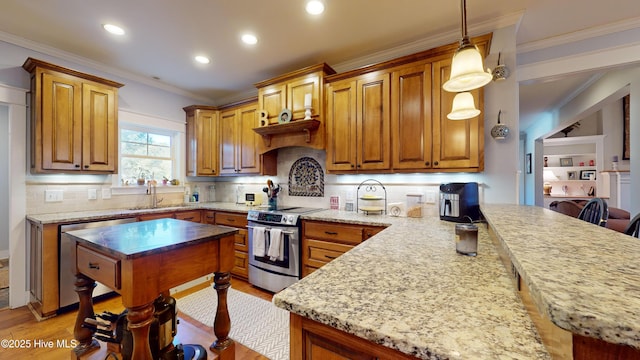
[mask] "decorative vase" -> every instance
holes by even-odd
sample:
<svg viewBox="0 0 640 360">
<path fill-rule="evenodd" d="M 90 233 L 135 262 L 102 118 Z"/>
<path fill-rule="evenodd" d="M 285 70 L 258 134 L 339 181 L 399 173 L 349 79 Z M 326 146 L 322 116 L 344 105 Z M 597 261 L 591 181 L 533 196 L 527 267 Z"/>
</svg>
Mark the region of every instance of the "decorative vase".
<svg viewBox="0 0 640 360">
<path fill-rule="evenodd" d="M 277 210 L 277 197 L 271 197 L 269 198 L 268 199 L 268 211 Z"/>
</svg>

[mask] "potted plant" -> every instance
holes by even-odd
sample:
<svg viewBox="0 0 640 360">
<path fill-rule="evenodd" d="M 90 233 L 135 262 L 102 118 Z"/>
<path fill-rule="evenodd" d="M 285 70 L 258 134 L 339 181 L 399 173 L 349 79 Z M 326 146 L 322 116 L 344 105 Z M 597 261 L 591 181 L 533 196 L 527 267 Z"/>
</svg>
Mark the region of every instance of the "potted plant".
<svg viewBox="0 0 640 360">
<path fill-rule="evenodd" d="M 146 180 L 147 176 L 147 172 L 144 169 L 140 168 L 139 174 L 137 180 L 137 184 L 140 185 L 145 185 Z"/>
</svg>

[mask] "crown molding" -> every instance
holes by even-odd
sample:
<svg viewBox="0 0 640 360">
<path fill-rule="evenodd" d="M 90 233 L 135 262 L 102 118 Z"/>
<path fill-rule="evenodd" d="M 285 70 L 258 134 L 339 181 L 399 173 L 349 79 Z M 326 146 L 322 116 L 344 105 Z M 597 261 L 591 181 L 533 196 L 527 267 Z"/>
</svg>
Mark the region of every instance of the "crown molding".
<svg viewBox="0 0 640 360">
<path fill-rule="evenodd" d="M 211 99 L 207 98 L 161 82 L 153 79 L 116 68 L 107 66 L 102 63 L 93 61 L 62 50 L 0 31 L 0 40 L 20 47 L 58 58 L 95 69 L 103 72 L 109 74 L 133 81 L 182 96 L 189 97 L 203 102 L 210 103 Z"/>
<path fill-rule="evenodd" d="M 544 49 L 551 47 L 563 45 L 596 37 L 608 35 L 638 28 L 640 23 L 640 18 L 632 18 L 600 26 L 590 28 L 544 39 L 521 44 L 517 44 L 517 54 L 521 54 Z"/>
</svg>

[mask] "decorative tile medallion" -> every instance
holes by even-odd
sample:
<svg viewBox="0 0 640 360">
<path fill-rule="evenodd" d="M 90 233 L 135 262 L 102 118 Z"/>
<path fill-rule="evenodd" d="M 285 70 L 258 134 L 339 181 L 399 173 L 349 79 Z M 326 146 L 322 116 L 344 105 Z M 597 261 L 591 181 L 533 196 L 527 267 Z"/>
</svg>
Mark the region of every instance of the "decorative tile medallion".
<svg viewBox="0 0 640 360">
<path fill-rule="evenodd" d="M 288 182 L 288 194 L 291 196 L 299 196 L 320 197 L 324 197 L 324 173 L 320 164 L 314 159 L 310 157 L 303 157 L 294 162 L 290 170 Z"/>
</svg>

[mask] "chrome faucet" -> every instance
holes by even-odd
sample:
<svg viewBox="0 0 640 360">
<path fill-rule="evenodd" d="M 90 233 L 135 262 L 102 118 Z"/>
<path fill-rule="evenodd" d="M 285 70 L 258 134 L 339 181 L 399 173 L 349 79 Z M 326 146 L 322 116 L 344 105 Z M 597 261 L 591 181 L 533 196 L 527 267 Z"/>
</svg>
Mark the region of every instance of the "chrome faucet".
<svg viewBox="0 0 640 360">
<path fill-rule="evenodd" d="M 157 195 L 157 191 L 156 187 L 157 183 L 155 180 L 149 180 L 148 182 L 147 195 L 151 195 L 151 208 L 157 208 L 158 204 L 162 202 L 163 198 L 162 198 L 158 200 Z"/>
</svg>

